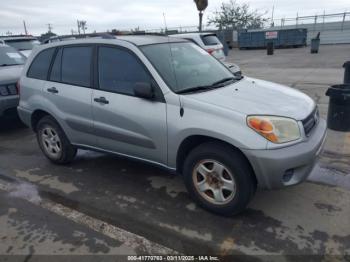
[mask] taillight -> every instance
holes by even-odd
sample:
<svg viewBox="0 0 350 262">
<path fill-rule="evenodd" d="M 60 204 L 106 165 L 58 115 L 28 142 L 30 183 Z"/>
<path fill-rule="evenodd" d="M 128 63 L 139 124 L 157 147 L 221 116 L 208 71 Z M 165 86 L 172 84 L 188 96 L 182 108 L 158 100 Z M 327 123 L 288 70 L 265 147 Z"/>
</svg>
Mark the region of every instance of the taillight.
<svg viewBox="0 0 350 262">
<path fill-rule="evenodd" d="M 207 49 L 207 51 L 210 55 L 211 54 L 216 50 L 214 49 Z"/>
<path fill-rule="evenodd" d="M 17 94 L 20 95 L 20 85 L 18 80 L 16 84 Z"/>
</svg>

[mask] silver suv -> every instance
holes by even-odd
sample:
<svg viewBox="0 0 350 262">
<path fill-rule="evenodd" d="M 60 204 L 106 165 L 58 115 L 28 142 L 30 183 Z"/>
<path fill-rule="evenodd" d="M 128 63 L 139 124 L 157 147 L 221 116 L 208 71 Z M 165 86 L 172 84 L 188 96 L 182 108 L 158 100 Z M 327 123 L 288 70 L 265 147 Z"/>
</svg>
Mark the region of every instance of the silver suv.
<svg viewBox="0 0 350 262">
<path fill-rule="evenodd" d="M 306 179 L 322 149 L 326 134 L 326 122 L 320 118 L 314 101 L 302 93 L 284 86 L 252 78 L 235 78 L 227 68 L 198 46 L 185 40 L 158 36 L 121 36 L 115 39 L 89 39 L 60 42 L 42 46 L 34 50 L 25 67 L 20 82 L 20 103 L 18 109 L 21 119 L 36 132 L 39 145 L 46 157 L 57 164 L 64 164 L 73 160 L 79 148 L 96 150 L 133 158 L 163 167 L 175 173 L 182 174 L 189 193 L 202 207 L 220 214 L 236 214 L 244 209 L 254 194 L 257 186 L 268 189 L 279 188 L 297 184 Z"/>
</svg>

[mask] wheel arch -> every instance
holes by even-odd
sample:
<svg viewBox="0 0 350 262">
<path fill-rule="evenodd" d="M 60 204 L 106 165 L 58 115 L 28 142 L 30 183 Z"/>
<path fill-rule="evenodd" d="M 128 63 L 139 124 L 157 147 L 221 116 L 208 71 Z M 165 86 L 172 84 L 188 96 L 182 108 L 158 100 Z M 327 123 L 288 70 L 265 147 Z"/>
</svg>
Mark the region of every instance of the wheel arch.
<svg viewBox="0 0 350 262">
<path fill-rule="evenodd" d="M 46 111 L 39 109 L 33 112 L 31 116 L 31 126 L 34 132 L 37 132 L 37 124 L 43 117 L 48 116 L 54 117 L 51 114 Z"/>
<path fill-rule="evenodd" d="M 178 149 L 176 157 L 176 169 L 177 173 L 182 174 L 184 162 L 185 162 L 186 158 L 191 151 L 195 148 L 204 143 L 212 142 L 227 146 L 227 147 L 238 152 L 242 155 L 249 165 L 254 175 L 254 180 L 257 185 L 257 180 L 256 175 L 252 166 L 249 160 L 243 152 L 237 147 L 231 144 L 226 141 L 212 137 L 203 135 L 191 135 L 184 139 L 181 143 Z"/>
</svg>

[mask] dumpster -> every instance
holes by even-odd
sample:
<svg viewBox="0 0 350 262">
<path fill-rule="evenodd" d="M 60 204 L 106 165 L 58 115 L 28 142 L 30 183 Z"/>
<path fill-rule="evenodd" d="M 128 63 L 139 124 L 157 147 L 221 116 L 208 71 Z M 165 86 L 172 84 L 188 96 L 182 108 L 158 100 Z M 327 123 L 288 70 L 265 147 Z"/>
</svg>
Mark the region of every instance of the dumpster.
<svg viewBox="0 0 350 262">
<path fill-rule="evenodd" d="M 303 28 L 299 28 L 297 29 L 286 29 L 276 30 L 278 29 L 262 30 L 253 31 L 243 30 L 238 32 L 238 45 L 240 49 L 259 48 L 266 48 L 268 42 L 270 42 L 272 38 L 267 38 L 267 33 L 272 33 L 276 34 L 276 38 L 272 40 L 274 43 L 274 47 L 278 48 L 297 47 L 306 46 L 307 42 L 307 29 Z"/>
<path fill-rule="evenodd" d="M 341 131 L 346 132 L 350 131 L 350 84 L 343 84 L 339 85 L 333 85 L 327 90 L 326 95 L 330 97 L 328 112 L 327 122 L 328 124 L 328 128 L 337 131 Z"/>
</svg>

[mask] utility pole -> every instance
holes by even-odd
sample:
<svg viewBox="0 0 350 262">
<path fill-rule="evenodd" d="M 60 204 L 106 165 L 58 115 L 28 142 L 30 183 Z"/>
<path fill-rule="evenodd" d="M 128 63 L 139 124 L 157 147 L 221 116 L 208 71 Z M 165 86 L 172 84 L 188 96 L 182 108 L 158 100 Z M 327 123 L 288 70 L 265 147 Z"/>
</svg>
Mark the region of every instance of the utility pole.
<svg viewBox="0 0 350 262">
<path fill-rule="evenodd" d="M 271 23 L 271 27 L 274 27 L 274 11 L 275 7 L 273 4 L 272 12 Z"/>
<path fill-rule="evenodd" d="M 28 34 L 25 21 L 23 19 L 23 23 L 25 34 L 25 35 L 29 35 Z"/>
<path fill-rule="evenodd" d="M 52 28 L 53 30 L 52 24 L 49 23 L 47 24 L 48 28 L 48 33 L 52 33 Z"/>
</svg>

